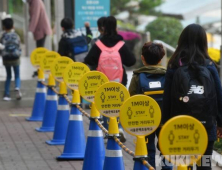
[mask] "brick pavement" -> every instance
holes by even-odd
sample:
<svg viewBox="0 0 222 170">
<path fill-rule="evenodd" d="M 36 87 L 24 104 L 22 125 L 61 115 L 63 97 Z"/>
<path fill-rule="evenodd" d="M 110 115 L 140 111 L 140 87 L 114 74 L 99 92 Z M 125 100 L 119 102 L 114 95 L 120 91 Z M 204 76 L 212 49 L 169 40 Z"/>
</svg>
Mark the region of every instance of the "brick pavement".
<svg viewBox="0 0 222 170">
<path fill-rule="evenodd" d="M 53 133 L 41 133 L 34 130 L 37 127 L 41 126 L 41 122 L 29 122 L 25 121 L 24 115 L 16 117 L 12 117 L 8 115 L 14 114 L 15 116 L 21 114 L 31 114 L 31 108 L 21 108 L 17 109 L 5 109 L 0 111 L 0 170 L 82 170 L 83 161 L 64 161 L 60 162 L 56 161 L 55 157 L 60 155 L 63 150 L 63 146 L 49 146 L 44 142 L 52 138 Z M 133 170 L 133 164 L 132 157 L 123 152 L 124 157 L 125 167 L 126 170 Z M 133 149 L 133 139 L 127 135 L 128 140 L 126 144 L 130 149 Z M 88 127 L 89 123 L 88 119 L 84 118 L 85 134 L 87 134 Z"/>
<path fill-rule="evenodd" d="M 44 143 L 47 140 L 52 139 L 53 133 L 46 133 L 36 132 L 34 129 L 41 126 L 41 122 L 29 122 L 25 121 L 24 114 L 31 114 L 31 108 L 21 108 L 17 109 L 1 109 L 0 112 L 0 170 L 82 170 L 83 161 L 64 161 L 60 162 L 56 161 L 55 157 L 60 155 L 63 151 L 63 146 L 50 146 Z M 133 170 L 133 164 L 132 157 L 127 154 L 123 152 L 125 166 L 125 170 Z M 127 139 L 126 146 L 132 150 L 134 150 L 133 137 L 127 135 Z M 85 135 L 87 134 L 89 122 L 88 118 L 84 118 Z M 220 169 L 214 166 L 213 170 L 218 170 Z M 16 116 L 14 118 L 10 115 Z M 20 116 L 17 117 L 17 115 L 22 115 Z"/>
</svg>

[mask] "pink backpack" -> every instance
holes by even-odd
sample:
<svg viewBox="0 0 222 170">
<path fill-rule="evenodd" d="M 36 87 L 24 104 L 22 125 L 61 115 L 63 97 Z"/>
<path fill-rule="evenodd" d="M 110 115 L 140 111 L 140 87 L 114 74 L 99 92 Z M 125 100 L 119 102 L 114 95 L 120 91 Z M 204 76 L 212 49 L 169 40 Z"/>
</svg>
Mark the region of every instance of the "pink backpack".
<svg viewBox="0 0 222 170">
<path fill-rule="evenodd" d="M 100 49 L 102 51 L 100 55 L 98 65 L 97 70 L 103 73 L 107 76 L 110 81 L 120 82 L 120 83 L 122 82 L 123 74 L 123 69 L 121 57 L 119 52 L 120 48 L 124 45 L 124 42 L 123 41 L 119 41 L 115 46 L 110 48 L 105 46 L 99 39 L 96 43 L 96 44 Z"/>
</svg>

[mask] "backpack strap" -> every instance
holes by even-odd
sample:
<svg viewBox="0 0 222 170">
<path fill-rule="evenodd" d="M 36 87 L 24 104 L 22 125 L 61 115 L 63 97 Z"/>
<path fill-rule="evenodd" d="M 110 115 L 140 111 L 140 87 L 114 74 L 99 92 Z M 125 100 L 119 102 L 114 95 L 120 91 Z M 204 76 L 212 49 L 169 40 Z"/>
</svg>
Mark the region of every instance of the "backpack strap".
<svg viewBox="0 0 222 170">
<path fill-rule="evenodd" d="M 113 50 L 117 51 L 121 50 L 119 49 L 126 43 L 123 41 L 119 41 L 115 46 L 110 48 L 104 45 L 101 41 L 102 40 L 98 40 L 97 39 L 96 44 L 100 49 L 102 51 L 115 51 Z"/>
<path fill-rule="evenodd" d="M 114 50 L 119 51 L 120 49 L 125 43 L 124 41 L 120 41 L 113 47 L 112 47 Z"/>
<path fill-rule="evenodd" d="M 102 40 L 98 40 L 97 39 L 96 44 L 102 52 L 103 51 L 104 51 L 108 49 L 109 48 L 105 46 L 101 41 Z"/>
<path fill-rule="evenodd" d="M 205 63 L 206 66 L 213 65 L 213 61 L 209 60 L 211 59 L 207 59 L 206 58 Z"/>
</svg>

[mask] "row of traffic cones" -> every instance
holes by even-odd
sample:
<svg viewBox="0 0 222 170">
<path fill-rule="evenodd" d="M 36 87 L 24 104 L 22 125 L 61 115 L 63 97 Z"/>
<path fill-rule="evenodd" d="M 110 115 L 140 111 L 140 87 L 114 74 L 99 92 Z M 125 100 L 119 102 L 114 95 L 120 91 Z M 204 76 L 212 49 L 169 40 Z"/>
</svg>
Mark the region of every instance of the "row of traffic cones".
<svg viewBox="0 0 222 170">
<path fill-rule="evenodd" d="M 60 83 L 60 87 L 58 103 L 58 108 L 57 105 L 57 95 L 51 88 L 55 86 L 55 82 L 51 74 L 49 77 L 47 95 L 45 94 L 46 88 L 40 83 L 44 78 L 44 74 L 39 71 L 39 74 L 34 104 L 32 114 L 32 116 L 26 120 L 33 121 L 42 121 L 42 125 L 40 128 L 36 128 L 37 131 L 42 132 L 54 132 L 53 139 L 49 141 L 46 141 L 47 144 L 52 145 L 64 145 L 64 149 L 62 154 L 56 159 L 61 160 L 75 160 L 84 159 L 83 170 L 114 170 L 112 169 L 120 170 L 124 170 L 124 164 L 123 160 L 122 151 L 119 145 L 115 141 L 113 137 L 119 135 L 118 124 L 116 118 L 110 118 L 109 129 L 109 133 L 106 151 L 105 151 L 103 135 L 102 131 L 99 127 L 95 121 L 95 119 L 99 119 L 100 115 L 95 106 L 94 102 L 92 103 L 91 112 L 90 124 L 88 134 L 87 142 L 85 145 L 85 139 L 82 114 L 77 107 L 80 103 L 80 97 L 78 89 L 74 91 L 72 101 L 70 115 L 69 112 L 69 105 L 65 98 L 64 99 L 64 94 L 67 94 L 67 90 L 64 82 Z M 146 151 L 146 146 L 145 139 L 137 139 L 136 157 L 143 157 L 147 155 L 144 151 Z M 148 169 L 138 160 L 140 159 L 135 159 L 134 170 L 143 170 Z"/>
</svg>

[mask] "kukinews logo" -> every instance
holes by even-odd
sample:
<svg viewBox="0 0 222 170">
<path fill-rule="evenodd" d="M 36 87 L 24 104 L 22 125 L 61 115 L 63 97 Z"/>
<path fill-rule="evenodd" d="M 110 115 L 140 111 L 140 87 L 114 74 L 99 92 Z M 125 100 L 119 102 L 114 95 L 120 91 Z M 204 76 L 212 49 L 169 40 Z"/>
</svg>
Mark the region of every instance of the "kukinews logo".
<svg viewBox="0 0 222 170">
<path fill-rule="evenodd" d="M 189 92 L 187 93 L 189 94 L 193 94 L 191 93 L 198 94 L 203 94 L 204 92 L 204 86 L 200 86 L 192 85 L 190 88 Z"/>
</svg>

